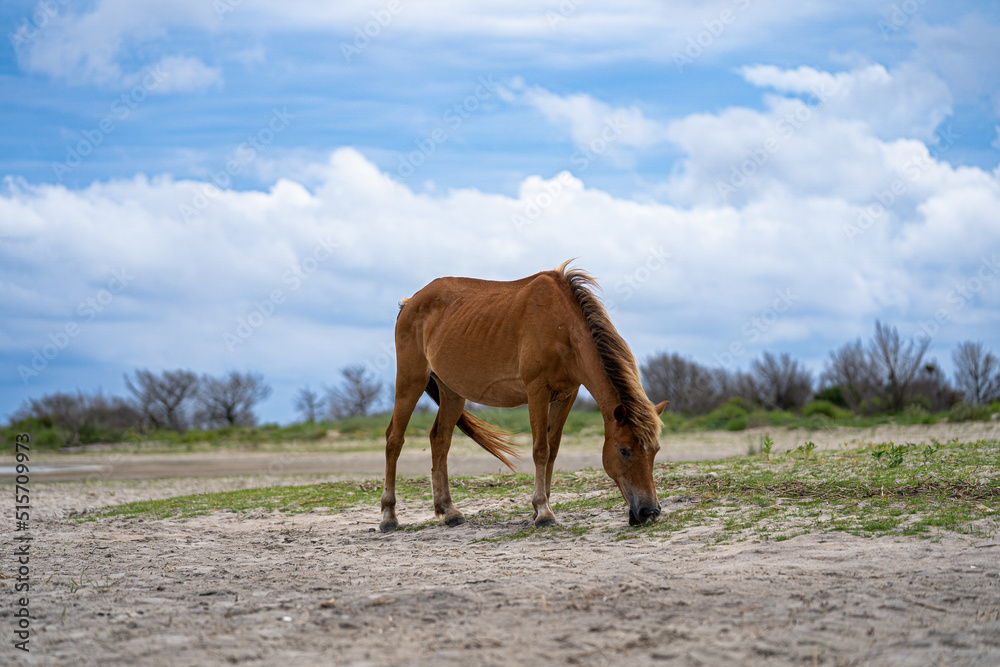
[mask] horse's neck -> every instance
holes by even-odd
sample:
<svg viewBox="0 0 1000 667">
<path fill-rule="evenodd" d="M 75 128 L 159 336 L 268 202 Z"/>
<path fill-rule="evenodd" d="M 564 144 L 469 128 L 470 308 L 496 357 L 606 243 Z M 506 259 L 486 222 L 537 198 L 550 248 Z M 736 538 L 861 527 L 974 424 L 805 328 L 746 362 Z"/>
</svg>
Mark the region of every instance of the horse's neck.
<svg viewBox="0 0 1000 667">
<path fill-rule="evenodd" d="M 582 383 L 597 404 L 605 420 L 613 419 L 614 410 L 620 404 L 620 398 L 617 390 L 608 378 L 593 340 L 588 335 L 589 349 L 581 354 L 583 382 Z"/>
</svg>

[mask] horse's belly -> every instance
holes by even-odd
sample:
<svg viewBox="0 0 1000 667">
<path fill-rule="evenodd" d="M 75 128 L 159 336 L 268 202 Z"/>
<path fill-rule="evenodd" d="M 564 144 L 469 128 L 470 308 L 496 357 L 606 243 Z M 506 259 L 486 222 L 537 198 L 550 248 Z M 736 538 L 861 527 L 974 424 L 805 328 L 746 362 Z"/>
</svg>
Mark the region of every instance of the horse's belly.
<svg viewBox="0 0 1000 667">
<path fill-rule="evenodd" d="M 489 381 L 482 375 L 463 373 L 450 373 L 445 370 L 441 371 L 434 369 L 439 378 L 451 389 L 468 400 L 484 405 L 495 407 L 516 407 L 527 403 L 527 395 L 519 377 L 496 378 Z"/>
</svg>

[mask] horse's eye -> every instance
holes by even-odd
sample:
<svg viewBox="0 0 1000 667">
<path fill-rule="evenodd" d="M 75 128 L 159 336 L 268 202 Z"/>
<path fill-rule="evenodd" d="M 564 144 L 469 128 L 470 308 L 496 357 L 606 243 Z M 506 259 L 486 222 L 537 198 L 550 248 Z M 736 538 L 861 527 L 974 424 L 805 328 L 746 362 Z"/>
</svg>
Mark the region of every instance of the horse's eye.
<svg viewBox="0 0 1000 667">
<path fill-rule="evenodd" d="M 627 448 L 621 447 L 623 448 L 619 448 L 619 453 L 622 457 L 627 458 L 631 455 L 631 451 Z"/>
</svg>

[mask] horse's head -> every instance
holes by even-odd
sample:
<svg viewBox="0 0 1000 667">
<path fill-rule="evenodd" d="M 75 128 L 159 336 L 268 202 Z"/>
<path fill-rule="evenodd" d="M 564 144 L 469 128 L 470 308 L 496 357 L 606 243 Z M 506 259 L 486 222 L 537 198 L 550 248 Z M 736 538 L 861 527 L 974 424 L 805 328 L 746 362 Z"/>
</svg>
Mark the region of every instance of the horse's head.
<svg viewBox="0 0 1000 667">
<path fill-rule="evenodd" d="M 603 462 L 606 472 L 616 483 L 629 506 L 629 525 L 644 525 L 655 521 L 661 513 L 654 482 L 653 473 L 654 458 L 659 449 L 659 441 L 642 442 L 636 436 L 625 405 L 619 405 L 614 409 L 613 420 L 607 420 L 605 426 L 605 441 L 603 451 Z M 655 406 L 657 415 L 661 414 L 667 402 Z"/>
</svg>

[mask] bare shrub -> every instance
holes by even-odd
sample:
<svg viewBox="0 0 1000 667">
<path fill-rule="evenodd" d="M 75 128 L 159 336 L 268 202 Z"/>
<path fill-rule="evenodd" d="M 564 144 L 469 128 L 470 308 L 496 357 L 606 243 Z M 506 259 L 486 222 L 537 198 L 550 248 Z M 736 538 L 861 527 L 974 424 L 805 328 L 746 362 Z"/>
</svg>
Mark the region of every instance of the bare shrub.
<svg viewBox="0 0 1000 667">
<path fill-rule="evenodd" d="M 802 407 L 808 402 L 812 395 L 813 386 L 811 373 L 801 366 L 786 353 L 777 357 L 765 351 L 761 359 L 751 362 L 755 381 L 754 386 L 759 401 L 767 407 L 785 410 L 790 410 Z"/>
<path fill-rule="evenodd" d="M 877 367 L 870 358 L 859 337 L 855 342 L 846 344 L 838 350 L 833 352 L 821 378 L 821 386 L 826 387 L 839 387 L 844 400 L 852 410 L 859 411 L 864 407 L 871 408 L 873 401 L 881 395 L 881 384 Z"/>
<path fill-rule="evenodd" d="M 924 363 L 919 370 L 913 382 L 912 389 L 911 403 L 917 403 L 928 410 L 936 412 L 950 409 L 960 398 L 960 393 L 953 388 L 935 360 L 931 359 Z"/>
<path fill-rule="evenodd" d="M 190 425 L 190 407 L 196 397 L 199 383 L 197 375 L 187 370 L 164 371 L 161 375 L 157 375 L 148 370 L 140 369 L 135 371 L 135 379 L 131 378 L 126 374 L 124 379 L 127 388 L 132 394 L 138 409 L 142 415 L 146 426 L 158 429 L 170 429 L 182 434 Z"/>
<path fill-rule="evenodd" d="M 293 404 L 295 409 L 302 417 L 304 422 L 312 424 L 315 423 L 322 407 L 322 401 L 318 393 L 306 386 L 300 389 L 296 395 Z"/>
<path fill-rule="evenodd" d="M 199 406 L 196 417 L 200 423 L 210 427 L 229 426 L 248 426 L 256 424 L 256 417 L 253 411 L 254 406 L 268 397 L 272 389 L 265 383 L 262 374 L 242 373 L 232 371 L 221 378 L 215 378 L 207 375 L 203 376 L 197 398 Z"/>
<path fill-rule="evenodd" d="M 896 327 L 890 327 L 877 321 L 875 335 L 871 341 L 869 350 L 870 358 L 880 371 L 886 407 L 891 410 L 900 410 L 906 408 L 913 396 L 913 385 L 921 366 L 924 355 L 930 343 L 930 337 L 925 337 L 919 340 L 913 339 L 902 341 Z"/>
<path fill-rule="evenodd" d="M 367 371 L 364 365 L 360 364 L 345 366 L 341 371 L 343 378 L 341 385 L 337 387 L 325 387 L 330 418 L 337 419 L 368 415 L 379 399 L 383 389 L 383 384 L 374 374 Z"/>
<path fill-rule="evenodd" d="M 1000 398 L 1000 363 L 994 355 L 986 349 L 982 342 L 975 342 L 967 341 L 960 344 L 954 351 L 952 356 L 955 366 L 955 380 L 957 387 L 964 395 L 966 401 L 975 404 L 987 404 L 993 400 Z"/>
<path fill-rule="evenodd" d="M 743 404 L 749 407 L 764 403 L 761 399 L 761 391 L 756 379 L 752 374 L 739 370 L 729 371 L 724 368 L 719 368 L 712 371 L 717 394 L 719 398 L 719 402 L 714 409 L 735 398 L 743 399 Z"/>
<path fill-rule="evenodd" d="M 60 392 L 44 396 L 38 399 L 28 399 L 11 418 L 12 425 L 29 418 L 62 431 L 61 437 L 63 444 L 86 443 L 120 439 L 127 430 L 141 425 L 142 417 L 132 405 L 120 397 L 107 397 L 100 391 L 93 395 L 86 395 L 79 391 L 75 394 Z"/>
<path fill-rule="evenodd" d="M 647 358 L 641 367 L 641 374 L 645 390 L 652 401 L 656 403 L 666 400 L 670 401 L 668 409 L 682 414 L 693 415 L 706 414 L 723 402 L 723 398 L 719 394 L 719 383 L 716 373 L 692 360 L 687 359 L 675 353 L 669 354 L 664 352 Z"/>
</svg>

